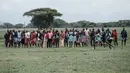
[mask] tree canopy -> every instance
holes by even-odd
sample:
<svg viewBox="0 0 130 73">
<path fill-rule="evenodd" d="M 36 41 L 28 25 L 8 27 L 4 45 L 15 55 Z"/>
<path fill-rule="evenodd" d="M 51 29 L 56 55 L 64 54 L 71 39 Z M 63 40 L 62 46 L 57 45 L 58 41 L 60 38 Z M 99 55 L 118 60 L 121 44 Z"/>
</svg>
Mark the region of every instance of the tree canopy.
<svg viewBox="0 0 130 73">
<path fill-rule="evenodd" d="M 55 19 L 52 25 L 52 27 L 57 28 L 69 27 L 69 24 L 65 21 L 61 19 Z"/>
<path fill-rule="evenodd" d="M 31 23 L 35 25 L 39 28 L 46 28 L 51 27 L 53 22 L 55 18 L 55 17 L 62 16 L 62 14 L 55 9 L 47 8 L 36 8 L 38 9 L 34 9 L 24 13 L 23 16 L 31 16 L 32 17 L 31 22 Z"/>
<path fill-rule="evenodd" d="M 24 25 L 25 24 L 19 23 L 15 25 L 15 28 L 22 28 Z"/>
<path fill-rule="evenodd" d="M 14 28 L 14 25 L 8 22 L 7 22 L 3 24 L 4 28 Z"/>
</svg>

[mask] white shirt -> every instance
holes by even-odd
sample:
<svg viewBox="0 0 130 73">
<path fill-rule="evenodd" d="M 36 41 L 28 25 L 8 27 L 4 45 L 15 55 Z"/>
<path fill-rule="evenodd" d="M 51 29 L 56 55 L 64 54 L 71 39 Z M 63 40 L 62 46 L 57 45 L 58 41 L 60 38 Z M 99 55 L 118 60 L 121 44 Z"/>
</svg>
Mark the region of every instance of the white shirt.
<svg viewBox="0 0 130 73">
<path fill-rule="evenodd" d="M 89 30 L 85 30 L 85 35 L 88 36 L 89 36 Z"/>
<path fill-rule="evenodd" d="M 39 41 L 40 40 L 39 35 L 40 37 L 40 33 L 36 33 L 38 34 L 37 40 Z"/>
<path fill-rule="evenodd" d="M 18 38 L 21 38 L 21 32 L 18 32 Z"/>
<path fill-rule="evenodd" d="M 30 38 L 30 32 L 26 32 L 25 35 L 26 38 Z"/>
</svg>

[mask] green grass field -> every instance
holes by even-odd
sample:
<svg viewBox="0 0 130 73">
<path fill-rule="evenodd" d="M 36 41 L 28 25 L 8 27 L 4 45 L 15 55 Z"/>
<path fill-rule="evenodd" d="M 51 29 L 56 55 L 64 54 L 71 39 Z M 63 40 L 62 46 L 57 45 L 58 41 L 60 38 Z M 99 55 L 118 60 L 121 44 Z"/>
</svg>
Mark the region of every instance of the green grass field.
<svg viewBox="0 0 130 73">
<path fill-rule="evenodd" d="M 125 49 L 121 49 L 121 46 L 116 47 L 115 51 L 114 49 L 109 50 L 111 49 L 108 48 L 98 47 L 94 50 L 93 51 L 92 47 L 76 48 L 51 48 L 47 49 L 39 48 L 28 48 L 30 49 L 24 48 L 7 48 L 9 49 L 4 48 L 3 42 L 1 39 L 0 44 L 0 73 L 130 73 L 130 40 L 129 42 L 130 37 L 128 37 L 128 43 L 126 47 L 123 48 Z M 128 29 L 127 27 L 128 34 L 130 35 L 129 31 L 130 31 L 129 27 Z M 119 45 L 121 44 L 119 39 Z M 117 30 L 120 32 L 120 29 Z"/>
</svg>

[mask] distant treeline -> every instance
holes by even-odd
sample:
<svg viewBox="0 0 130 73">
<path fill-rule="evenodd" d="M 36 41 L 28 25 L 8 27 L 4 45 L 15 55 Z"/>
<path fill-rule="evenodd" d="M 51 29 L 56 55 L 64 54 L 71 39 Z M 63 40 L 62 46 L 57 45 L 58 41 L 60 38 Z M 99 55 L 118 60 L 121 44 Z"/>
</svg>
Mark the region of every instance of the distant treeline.
<svg viewBox="0 0 130 73">
<path fill-rule="evenodd" d="M 110 22 L 102 23 L 98 23 L 82 20 L 84 21 L 80 21 L 69 23 L 68 23 L 65 21 L 61 19 L 55 19 L 54 22 L 53 22 L 51 27 L 54 28 L 71 28 L 69 27 L 74 28 L 78 28 L 93 27 L 130 27 L 130 20 L 120 20 L 116 22 Z M 6 23 L 2 23 L 0 24 L 0 28 L 37 28 L 37 26 L 36 26 L 31 23 L 25 25 L 22 23 L 14 24 L 7 22 Z M 44 24 L 43 25 L 44 27 Z"/>
</svg>

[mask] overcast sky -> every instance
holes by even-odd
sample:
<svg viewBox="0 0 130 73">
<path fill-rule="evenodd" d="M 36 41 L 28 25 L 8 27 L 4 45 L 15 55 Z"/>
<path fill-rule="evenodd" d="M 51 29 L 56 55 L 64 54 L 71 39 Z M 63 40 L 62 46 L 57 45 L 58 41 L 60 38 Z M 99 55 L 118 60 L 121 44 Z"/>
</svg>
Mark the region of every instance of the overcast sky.
<svg viewBox="0 0 130 73">
<path fill-rule="evenodd" d="M 31 22 L 29 17 L 23 17 L 23 13 L 32 9 L 44 7 L 48 7 L 57 9 L 57 10 L 63 14 L 63 16 L 61 18 L 68 22 L 72 22 L 80 20 L 84 20 L 96 22 L 103 22 L 114 21 L 126 19 L 130 19 L 130 0 L 0 0 L 0 22 L 10 22 L 14 24 L 19 23 L 24 23 L 24 20 L 27 23 Z"/>
</svg>

